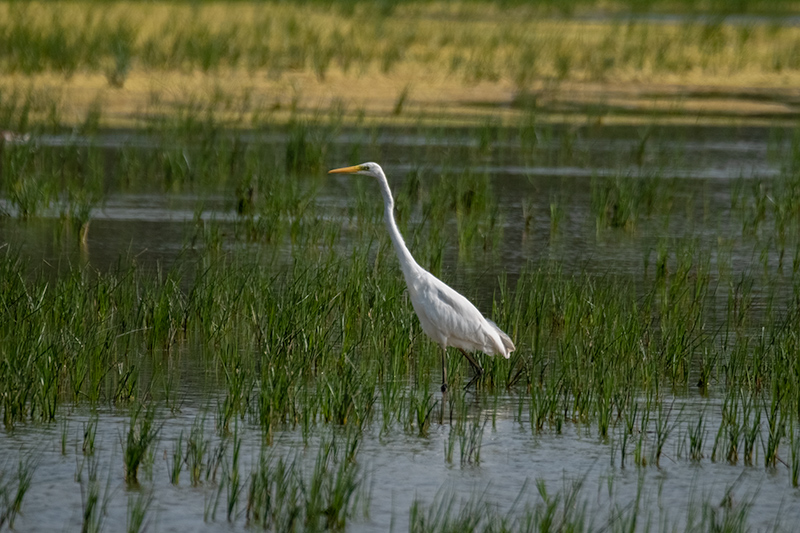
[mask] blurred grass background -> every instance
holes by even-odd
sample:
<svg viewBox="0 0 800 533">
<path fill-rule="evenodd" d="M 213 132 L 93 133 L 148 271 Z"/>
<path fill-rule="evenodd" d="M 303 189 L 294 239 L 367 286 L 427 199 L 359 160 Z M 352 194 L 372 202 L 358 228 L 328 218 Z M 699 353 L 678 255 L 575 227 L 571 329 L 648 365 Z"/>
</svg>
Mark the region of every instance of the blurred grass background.
<svg viewBox="0 0 800 533">
<path fill-rule="evenodd" d="M 151 2 L 0 2 L 0 128 L 24 130 L 35 124 L 61 128 L 91 121 L 102 126 L 140 126 L 155 117 L 192 105 L 201 107 L 230 125 L 249 127 L 261 121 L 285 121 L 299 111 L 313 113 L 334 109 L 353 119 L 373 118 L 385 122 L 427 121 L 481 124 L 488 116 L 511 120 L 534 108 L 542 119 L 614 122 L 724 120 L 758 122 L 796 119 L 800 93 L 800 35 L 796 2 L 588 2 L 487 2 L 466 0 L 455 2 Z"/>
</svg>

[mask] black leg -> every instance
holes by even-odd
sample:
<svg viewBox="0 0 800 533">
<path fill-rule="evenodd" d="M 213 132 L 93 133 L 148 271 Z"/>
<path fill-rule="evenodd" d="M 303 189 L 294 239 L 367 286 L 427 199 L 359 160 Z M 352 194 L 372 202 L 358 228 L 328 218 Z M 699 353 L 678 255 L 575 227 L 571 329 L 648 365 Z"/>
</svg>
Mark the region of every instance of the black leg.
<svg viewBox="0 0 800 533">
<path fill-rule="evenodd" d="M 444 394 L 447 390 L 447 381 L 446 358 L 446 347 L 442 351 L 442 381 L 441 390 Z"/>
<path fill-rule="evenodd" d="M 463 349 L 459 348 L 459 349 L 463 355 L 470 363 L 477 374 L 480 375 L 483 373 L 483 369 L 474 357 Z"/>
<path fill-rule="evenodd" d="M 475 374 L 471 380 L 465 385 L 464 390 L 466 390 L 482 376 L 483 370 L 480 365 L 474 357 L 463 349 L 459 348 L 464 357 L 469 361 L 475 371 Z"/>
<path fill-rule="evenodd" d="M 476 373 L 468 383 L 464 386 L 464 391 L 468 390 L 470 386 L 474 384 L 481 376 L 481 374 L 480 373 Z"/>
</svg>

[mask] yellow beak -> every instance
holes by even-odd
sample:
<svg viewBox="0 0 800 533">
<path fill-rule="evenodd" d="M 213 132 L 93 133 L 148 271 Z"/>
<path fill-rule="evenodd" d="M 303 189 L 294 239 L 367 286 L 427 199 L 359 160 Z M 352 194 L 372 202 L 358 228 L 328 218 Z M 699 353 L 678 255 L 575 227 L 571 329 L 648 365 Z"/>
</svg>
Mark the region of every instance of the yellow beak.
<svg viewBox="0 0 800 533">
<path fill-rule="evenodd" d="M 330 174 L 339 173 L 355 173 L 361 170 L 361 166 L 360 165 L 356 165 L 356 166 L 347 167 L 330 170 L 328 173 Z"/>
</svg>

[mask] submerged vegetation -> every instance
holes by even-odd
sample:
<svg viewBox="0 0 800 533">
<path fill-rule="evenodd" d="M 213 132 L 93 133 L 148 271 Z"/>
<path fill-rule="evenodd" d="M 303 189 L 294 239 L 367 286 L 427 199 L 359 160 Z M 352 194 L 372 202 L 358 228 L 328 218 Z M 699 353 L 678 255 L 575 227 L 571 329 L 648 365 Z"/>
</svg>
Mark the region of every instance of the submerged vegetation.
<svg viewBox="0 0 800 533">
<path fill-rule="evenodd" d="M 794 506 L 800 475 L 800 200 L 800 134 L 776 121 L 756 129 L 752 121 L 794 116 L 786 90 L 799 75 L 797 27 L 759 18 L 738 23 L 706 16 L 663 21 L 639 17 L 562 18 L 563 10 L 582 12 L 593 5 L 576 0 L 559 8 L 552 4 L 306 2 L 299 4 L 66 2 L 0 3 L 0 414 L 0 527 L 35 519 L 37 472 L 75 464 L 74 527 L 99 532 L 114 518 L 141 532 L 158 519 L 161 495 L 202 500 L 197 519 L 248 528 L 288 531 L 341 530 L 371 519 L 377 506 L 384 529 L 399 523 L 413 531 L 494 530 L 744 530 L 767 521 L 751 515 L 757 498 L 741 480 L 766 471 Z M 380 195 L 371 180 L 324 176 L 327 168 L 369 160 L 385 162 L 395 195 L 397 222 L 418 262 L 465 294 L 514 339 L 518 349 L 509 360 L 479 356 L 485 372 L 466 391 L 457 386 L 442 396 L 439 348 L 424 337 L 410 304 L 384 224 Z M 660 472 L 691 472 L 698 464 L 708 471 L 725 464 L 739 478 L 726 478 L 724 494 L 695 492 L 694 479 L 674 489 Z M 739 118 L 729 102 L 746 103 L 749 128 L 664 126 L 662 118 Z M 423 457 L 427 485 L 412 491 L 400 467 L 380 457 L 399 451 Z M 470 383 L 472 372 L 461 356 L 449 355 L 447 372 L 453 383 Z M 599 482 L 568 464 L 577 454 L 606 465 Z M 677 111 L 687 92 L 660 93 L 669 83 L 687 87 L 703 79 L 722 89 L 694 92 Z M 504 466 L 520 486 L 494 488 L 479 483 Z M 649 85 L 653 92 L 610 96 L 606 90 L 620 82 Z M 711 139 L 726 147 L 724 163 L 696 147 Z M 453 95 L 454 108 L 430 103 L 437 90 Z M 621 9 L 661 11 L 661 4 L 632 1 Z M 631 115 L 635 126 L 607 126 L 606 119 Z M 113 241 L 124 225 L 135 228 L 130 242 Z M 374 82 L 374 100 L 356 100 Z M 556 481 L 540 465 L 558 463 Z M 574 96 L 593 86 L 600 98 Z M 752 92 L 732 94 L 755 78 Z M 169 250 L 153 260 L 149 246 Z M 160 206 L 142 216 L 139 206 Z"/>
</svg>

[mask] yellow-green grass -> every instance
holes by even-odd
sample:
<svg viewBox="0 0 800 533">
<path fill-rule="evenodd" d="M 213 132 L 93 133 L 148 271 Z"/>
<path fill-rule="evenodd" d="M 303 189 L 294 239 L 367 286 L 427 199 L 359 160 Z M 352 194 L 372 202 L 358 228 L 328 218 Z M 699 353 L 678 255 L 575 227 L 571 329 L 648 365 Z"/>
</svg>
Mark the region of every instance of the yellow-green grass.
<svg viewBox="0 0 800 533">
<path fill-rule="evenodd" d="M 500 7 L 489 2 L 415 3 L 399 5 L 387 13 L 367 3 L 355 3 L 346 8 L 313 4 L 210 2 L 201 4 L 116 2 L 50 2 L 27 4 L 0 3 L 0 89 L 3 103 L 30 98 L 43 109 L 31 116 L 42 120 L 56 108 L 64 124 L 80 124 L 94 107 L 102 109 L 102 125 L 137 125 L 142 117 L 168 112 L 173 104 L 197 103 L 208 106 L 220 117 L 244 127 L 263 119 L 283 121 L 294 111 L 343 108 L 347 115 L 393 121 L 426 120 L 475 123 L 489 116 L 512 120 L 534 104 L 546 118 L 584 120 L 587 116 L 607 122 L 639 120 L 686 121 L 796 119 L 794 103 L 800 95 L 800 28 L 760 19 L 725 22 L 725 18 L 677 19 L 554 18 L 535 6 Z"/>
</svg>

